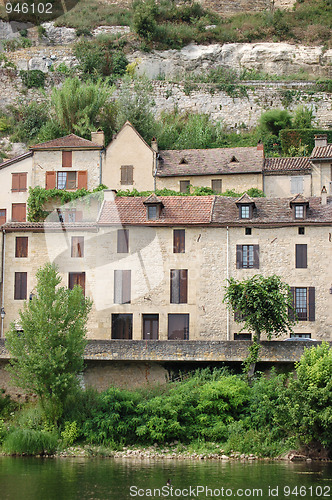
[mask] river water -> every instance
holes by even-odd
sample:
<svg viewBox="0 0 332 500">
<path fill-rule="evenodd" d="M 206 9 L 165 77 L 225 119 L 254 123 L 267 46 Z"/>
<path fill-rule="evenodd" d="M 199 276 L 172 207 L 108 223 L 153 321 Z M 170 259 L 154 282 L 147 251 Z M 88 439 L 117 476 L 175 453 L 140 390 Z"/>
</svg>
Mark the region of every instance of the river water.
<svg viewBox="0 0 332 500">
<path fill-rule="evenodd" d="M 165 498 L 174 499 L 212 499 L 227 498 L 238 499 L 242 498 L 283 499 L 323 499 L 332 498 L 332 463 L 303 462 L 299 463 L 254 461 L 250 462 L 192 461 L 168 460 L 163 461 L 106 459 L 58 458 L 51 459 L 0 457 L 0 500 L 125 500 L 134 498 L 151 499 Z M 168 479 L 172 483 L 167 486 Z"/>
</svg>

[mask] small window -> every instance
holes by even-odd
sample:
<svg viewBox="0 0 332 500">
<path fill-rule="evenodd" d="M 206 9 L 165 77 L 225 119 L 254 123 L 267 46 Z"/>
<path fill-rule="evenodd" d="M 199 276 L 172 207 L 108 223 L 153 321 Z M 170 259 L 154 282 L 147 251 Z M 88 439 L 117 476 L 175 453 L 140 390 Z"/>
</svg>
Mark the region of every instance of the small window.
<svg viewBox="0 0 332 500">
<path fill-rule="evenodd" d="M 147 210 L 148 220 L 156 220 L 157 216 L 157 206 L 155 205 L 151 205 L 147 207 Z"/>
<path fill-rule="evenodd" d="M 236 267 L 239 269 L 244 268 L 242 269 L 254 268 L 259 269 L 259 245 L 236 245 Z"/>
<path fill-rule="evenodd" d="M 62 151 L 62 167 L 65 168 L 71 168 L 72 166 L 72 151 Z"/>
<path fill-rule="evenodd" d="M 75 285 L 77 285 L 81 287 L 83 292 L 83 295 L 85 295 L 85 272 L 80 272 L 78 273 L 74 272 L 70 272 L 72 273 L 69 273 L 69 284 L 68 288 L 71 289 L 73 289 Z"/>
<path fill-rule="evenodd" d="M 310 339 L 311 337 L 311 333 L 294 333 L 292 334 L 291 332 L 290 337 L 291 338 L 297 338 Z"/>
<path fill-rule="evenodd" d="M 15 257 L 18 258 L 24 258 L 28 257 L 28 237 L 16 237 L 15 244 Z"/>
<path fill-rule="evenodd" d="M 114 270 L 114 303 L 119 304 L 129 304 L 131 301 L 131 270 Z"/>
<path fill-rule="evenodd" d="M 6 222 L 6 209 L 0 209 L 0 225 L 5 224 Z"/>
<path fill-rule="evenodd" d="M 13 203 L 12 206 L 12 221 L 15 222 L 25 222 L 26 220 L 26 204 L 24 203 Z"/>
<path fill-rule="evenodd" d="M 296 244 L 295 247 L 295 267 L 298 268 L 307 268 L 307 245 L 305 244 Z"/>
<path fill-rule="evenodd" d="M 222 193 L 222 180 L 220 179 L 212 180 L 211 185 L 213 191 L 217 193 Z"/>
<path fill-rule="evenodd" d="M 170 271 L 170 303 L 178 304 L 182 304 L 187 303 L 188 279 L 188 270 L 184 269 L 174 269 Z"/>
<path fill-rule="evenodd" d="M 118 230 L 117 231 L 117 253 L 128 253 L 129 251 L 129 230 L 127 229 L 120 229 Z"/>
<path fill-rule="evenodd" d="M 82 236 L 74 236 L 76 237 L 72 237 L 71 243 L 71 257 L 74 258 L 80 258 L 84 257 L 84 237 Z"/>
<path fill-rule="evenodd" d="M 112 339 L 127 340 L 131 340 L 132 338 L 133 318 L 133 314 L 112 314 L 112 330 L 111 335 Z"/>
<path fill-rule="evenodd" d="M 234 340 L 251 340 L 252 338 L 252 337 L 251 333 L 245 333 L 239 332 L 241 333 L 234 333 Z"/>
<path fill-rule="evenodd" d="M 183 193 L 187 193 L 189 192 L 190 182 L 189 180 L 182 180 L 184 181 L 180 181 L 180 192 Z"/>
<path fill-rule="evenodd" d="M 121 166 L 121 184 L 124 185 L 133 185 L 133 166 L 131 165 L 123 165 L 125 166 Z"/>
<path fill-rule="evenodd" d="M 252 233 L 252 229 L 250 228 L 245 228 L 245 235 L 251 235 Z"/>
<path fill-rule="evenodd" d="M 300 321 L 315 321 L 315 287 L 291 287 L 290 289 L 292 300 L 292 305 L 294 309 L 290 308 L 289 311 L 289 315 L 290 319 L 294 319 L 294 317 Z"/>
<path fill-rule="evenodd" d="M 77 188 L 77 172 L 58 172 L 57 175 L 57 188 L 60 189 L 64 189 L 68 190 Z"/>
<path fill-rule="evenodd" d="M 12 176 L 12 191 L 15 192 L 26 191 L 27 189 L 27 173 L 13 173 Z"/>
<path fill-rule="evenodd" d="M 305 228 L 303 227 L 299 227 L 298 230 L 298 234 L 300 235 L 304 235 L 305 233 Z"/>
<path fill-rule="evenodd" d="M 294 210 L 296 220 L 297 219 L 303 219 L 304 217 L 304 205 L 295 205 Z"/>
<path fill-rule="evenodd" d="M 185 253 L 185 230 L 183 229 L 177 229 L 173 230 L 173 253 Z"/>
<path fill-rule="evenodd" d="M 26 300 L 27 296 L 27 273 L 25 272 L 15 272 L 14 294 L 14 300 Z"/>
<path fill-rule="evenodd" d="M 168 340 L 189 340 L 189 314 L 168 314 Z"/>
<path fill-rule="evenodd" d="M 295 306 L 296 314 L 299 320 L 307 320 L 307 288 L 296 288 L 295 291 Z"/>
<path fill-rule="evenodd" d="M 249 219 L 250 217 L 250 206 L 248 205 L 242 205 L 240 208 L 240 215 L 241 219 Z"/>
</svg>

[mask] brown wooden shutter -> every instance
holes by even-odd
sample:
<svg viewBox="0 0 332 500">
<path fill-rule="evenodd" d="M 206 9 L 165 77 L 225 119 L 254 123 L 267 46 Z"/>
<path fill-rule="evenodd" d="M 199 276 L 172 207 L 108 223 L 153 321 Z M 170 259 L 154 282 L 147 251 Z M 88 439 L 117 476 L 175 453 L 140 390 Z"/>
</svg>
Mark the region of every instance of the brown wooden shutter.
<svg viewBox="0 0 332 500">
<path fill-rule="evenodd" d="M 0 225 L 5 224 L 6 222 L 6 209 L 0 209 Z"/>
<path fill-rule="evenodd" d="M 26 220 L 26 204 L 24 203 L 13 203 L 12 206 L 12 221 L 15 222 L 25 222 Z"/>
<path fill-rule="evenodd" d="M 54 171 L 47 171 L 46 174 L 46 190 L 53 189 L 56 187 L 56 172 Z"/>
<path fill-rule="evenodd" d="M 72 166 L 72 151 L 62 151 L 62 167 L 65 168 L 71 168 Z"/>
<path fill-rule="evenodd" d="M 243 267 L 242 262 L 243 264 L 243 250 L 242 245 L 236 245 L 236 267 L 237 269 L 241 269 Z"/>
<path fill-rule="evenodd" d="M 15 244 L 16 242 L 15 249 L 15 257 L 19 258 L 23 258 L 28 257 L 28 237 L 16 237 Z"/>
<path fill-rule="evenodd" d="M 87 189 L 87 171 L 79 171 L 77 172 L 78 176 L 77 188 L 80 189 Z"/>
<path fill-rule="evenodd" d="M 173 253 L 185 253 L 185 230 L 183 229 L 175 229 L 173 232 Z"/>
<path fill-rule="evenodd" d="M 315 321 L 315 287 L 309 287 L 308 292 L 309 290 L 309 321 Z"/>
<path fill-rule="evenodd" d="M 307 268 L 307 245 L 305 244 L 296 244 L 295 247 L 295 252 L 296 268 Z"/>
<path fill-rule="evenodd" d="M 12 176 L 12 191 L 19 191 L 19 174 L 17 173 L 13 173 Z"/>
<path fill-rule="evenodd" d="M 117 253 L 128 253 L 129 249 L 129 230 L 125 229 L 121 229 L 117 231 Z"/>
<path fill-rule="evenodd" d="M 290 287 L 291 305 L 293 307 L 288 307 L 288 317 L 290 320 L 294 320 L 295 318 L 295 287 Z"/>
<path fill-rule="evenodd" d="M 187 303 L 188 280 L 188 270 L 180 270 L 179 273 L 179 278 L 180 278 L 179 282 L 180 288 L 179 299 L 179 303 Z"/>
<path fill-rule="evenodd" d="M 122 273 L 122 304 L 126 304 L 131 302 L 131 271 L 129 270 L 123 270 Z"/>
<path fill-rule="evenodd" d="M 259 269 L 259 245 L 253 245 L 253 268 L 258 269 Z"/>
<path fill-rule="evenodd" d="M 25 173 L 20 173 L 19 176 L 19 190 L 22 191 L 26 191 L 27 185 L 27 174 Z"/>
<path fill-rule="evenodd" d="M 14 296 L 14 300 L 26 300 L 27 296 L 27 273 L 25 272 L 15 272 L 15 277 Z"/>
</svg>

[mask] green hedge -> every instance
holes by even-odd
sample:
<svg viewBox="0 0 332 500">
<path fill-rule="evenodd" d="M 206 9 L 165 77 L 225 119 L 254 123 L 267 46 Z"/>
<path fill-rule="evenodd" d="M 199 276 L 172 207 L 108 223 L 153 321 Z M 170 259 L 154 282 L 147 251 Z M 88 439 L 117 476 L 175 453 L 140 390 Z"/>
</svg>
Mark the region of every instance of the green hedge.
<svg viewBox="0 0 332 500">
<path fill-rule="evenodd" d="M 332 130 L 308 129 L 284 129 L 280 131 L 279 136 L 281 143 L 283 154 L 287 154 L 291 146 L 297 148 L 301 145 L 307 145 L 309 153 L 313 150 L 315 143 L 315 135 L 320 134 L 327 134 L 328 143 L 332 143 Z"/>
</svg>

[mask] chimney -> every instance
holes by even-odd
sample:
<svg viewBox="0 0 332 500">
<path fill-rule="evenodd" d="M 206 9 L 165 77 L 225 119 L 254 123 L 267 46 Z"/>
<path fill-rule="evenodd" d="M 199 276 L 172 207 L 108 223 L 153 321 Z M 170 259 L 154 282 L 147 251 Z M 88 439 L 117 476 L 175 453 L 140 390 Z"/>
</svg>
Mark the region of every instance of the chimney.
<svg viewBox="0 0 332 500">
<path fill-rule="evenodd" d="M 104 197 L 104 201 L 114 201 L 116 196 L 117 190 L 113 189 L 105 189 L 104 191 L 103 189 Z"/>
<path fill-rule="evenodd" d="M 100 146 L 104 146 L 105 139 L 104 134 L 105 133 L 101 130 L 99 130 L 95 132 L 91 132 L 91 141 L 94 143 L 99 145 Z"/>
<path fill-rule="evenodd" d="M 320 135 L 315 135 L 315 147 L 326 147 L 327 145 L 327 134 L 318 134 Z"/>
<path fill-rule="evenodd" d="M 151 141 L 151 147 L 157 154 L 158 152 L 158 145 L 157 140 L 154 136 Z"/>
<path fill-rule="evenodd" d="M 321 191 L 321 205 L 326 205 L 327 203 L 327 191 L 325 186 L 324 185 Z"/>
<path fill-rule="evenodd" d="M 257 151 L 264 151 L 264 144 L 262 142 L 258 142 L 257 147 Z"/>
</svg>

